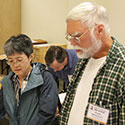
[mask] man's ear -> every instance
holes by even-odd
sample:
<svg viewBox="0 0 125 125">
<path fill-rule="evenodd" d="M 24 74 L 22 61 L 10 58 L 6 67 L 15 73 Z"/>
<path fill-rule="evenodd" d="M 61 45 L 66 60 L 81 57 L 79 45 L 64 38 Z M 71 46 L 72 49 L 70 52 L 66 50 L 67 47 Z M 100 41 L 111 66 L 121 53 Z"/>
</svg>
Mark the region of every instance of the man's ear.
<svg viewBox="0 0 125 125">
<path fill-rule="evenodd" d="M 103 36 L 104 32 L 104 25 L 102 24 L 98 24 L 95 29 L 95 34 L 97 38 L 101 38 Z"/>
</svg>

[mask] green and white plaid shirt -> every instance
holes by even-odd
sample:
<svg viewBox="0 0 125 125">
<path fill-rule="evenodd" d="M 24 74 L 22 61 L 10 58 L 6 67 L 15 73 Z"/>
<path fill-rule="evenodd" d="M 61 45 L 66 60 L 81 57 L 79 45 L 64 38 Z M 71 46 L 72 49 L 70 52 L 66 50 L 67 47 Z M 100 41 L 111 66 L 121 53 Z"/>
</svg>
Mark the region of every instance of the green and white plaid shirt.
<svg viewBox="0 0 125 125">
<path fill-rule="evenodd" d="M 85 116 L 87 116 L 88 108 L 89 104 L 93 104 L 104 108 L 110 110 L 110 113 L 108 118 L 107 125 L 125 125 L 125 47 L 121 45 L 113 38 L 113 43 L 111 48 L 110 49 L 106 58 L 106 60 L 102 68 L 100 69 L 99 70 L 94 80 L 94 82 L 92 86 L 92 88 L 89 94 L 88 104 L 86 108 L 85 114 L 83 114 L 84 119 L 83 124 L 84 125 L 104 125 L 101 123 L 99 123 L 90 119 Z M 90 59 L 80 59 L 76 66 L 75 71 L 68 87 L 66 96 L 60 115 L 60 125 L 67 125 L 70 113 L 73 103 L 77 87 L 80 81 L 85 68 L 89 60 Z M 84 95 L 80 95 L 82 99 L 82 97 Z"/>
</svg>

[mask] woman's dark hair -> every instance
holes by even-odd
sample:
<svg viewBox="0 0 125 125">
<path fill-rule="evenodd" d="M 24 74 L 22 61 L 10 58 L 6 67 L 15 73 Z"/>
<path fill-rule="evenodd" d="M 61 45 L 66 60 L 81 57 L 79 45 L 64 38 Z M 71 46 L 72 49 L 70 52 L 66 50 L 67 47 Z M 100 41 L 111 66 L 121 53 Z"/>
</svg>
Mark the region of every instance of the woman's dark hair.
<svg viewBox="0 0 125 125">
<path fill-rule="evenodd" d="M 45 57 L 45 59 L 47 66 L 50 66 L 53 62 L 55 59 L 60 63 L 64 62 L 64 60 L 67 56 L 68 57 L 67 51 L 63 48 L 59 46 L 50 46 L 50 47 L 47 51 Z"/>
<path fill-rule="evenodd" d="M 31 40 L 27 35 L 21 34 L 17 36 L 13 36 L 8 39 L 4 45 L 4 51 L 7 56 L 9 56 L 15 53 L 15 52 L 20 53 L 25 53 L 28 58 L 33 52 L 33 45 Z"/>
</svg>

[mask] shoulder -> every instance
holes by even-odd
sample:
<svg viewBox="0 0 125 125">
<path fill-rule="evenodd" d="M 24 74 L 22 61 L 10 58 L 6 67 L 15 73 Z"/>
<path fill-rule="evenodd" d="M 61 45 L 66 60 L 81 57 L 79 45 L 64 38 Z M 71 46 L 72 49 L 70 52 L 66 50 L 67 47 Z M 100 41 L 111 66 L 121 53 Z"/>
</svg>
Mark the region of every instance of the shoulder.
<svg viewBox="0 0 125 125">
<path fill-rule="evenodd" d="M 46 69 L 39 69 L 41 70 L 41 74 L 44 80 L 53 80 L 53 77 L 50 71 Z"/>
<path fill-rule="evenodd" d="M 46 87 L 46 90 L 52 91 L 55 90 L 53 91 L 58 91 L 57 85 L 55 80 L 54 79 L 52 75 L 48 70 L 44 70 L 42 73 L 43 81 L 44 81 L 42 86 L 41 89 L 45 89 Z"/>
<path fill-rule="evenodd" d="M 110 47 L 109 53 L 112 57 L 116 57 L 117 59 L 124 60 L 125 62 L 125 46 L 124 46 L 120 43 L 114 38 L 111 39 L 113 39 L 113 43 L 111 49 Z"/>
<path fill-rule="evenodd" d="M 3 83 L 6 84 L 8 83 L 8 80 L 9 82 L 14 74 L 11 70 L 9 73 L 9 74 L 4 77 L 1 81 L 2 85 Z"/>
<path fill-rule="evenodd" d="M 74 49 L 67 49 L 65 50 L 69 53 L 73 53 L 76 54 L 76 50 Z"/>
<path fill-rule="evenodd" d="M 72 58 L 77 61 L 78 61 L 78 57 L 76 51 L 77 50 L 71 49 L 67 49 L 68 56 L 71 60 Z"/>
</svg>

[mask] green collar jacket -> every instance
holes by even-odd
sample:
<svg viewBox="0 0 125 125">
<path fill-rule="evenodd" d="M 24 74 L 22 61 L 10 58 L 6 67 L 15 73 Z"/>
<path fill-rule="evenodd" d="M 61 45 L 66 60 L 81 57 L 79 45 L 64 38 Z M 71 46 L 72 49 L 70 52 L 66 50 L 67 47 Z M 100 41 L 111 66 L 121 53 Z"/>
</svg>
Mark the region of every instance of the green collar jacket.
<svg viewBox="0 0 125 125">
<path fill-rule="evenodd" d="M 57 104 L 58 104 L 58 91 L 56 83 L 51 74 L 47 71 L 46 70 L 42 76 L 41 71 L 42 69 L 43 71 L 43 65 L 39 63 L 36 63 L 36 64 L 32 71 L 27 84 L 25 88 L 22 93 L 21 97 L 20 98 L 20 103 L 18 107 L 16 104 L 16 99 L 15 94 L 12 83 L 11 77 L 13 76 L 13 72 L 10 72 L 8 76 L 7 76 L 1 81 L 3 86 L 3 101 L 5 112 L 7 113 L 9 120 L 9 124 L 12 125 L 52 125 L 53 122 L 55 117 Z M 39 91 L 39 96 L 38 93 L 38 89 Z M 40 88 L 40 89 L 37 88 L 41 87 Z M 0 113 L 1 115 L 1 111 Z"/>
</svg>

